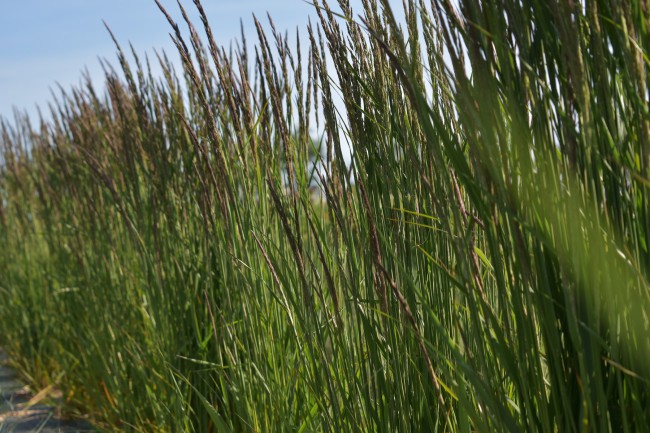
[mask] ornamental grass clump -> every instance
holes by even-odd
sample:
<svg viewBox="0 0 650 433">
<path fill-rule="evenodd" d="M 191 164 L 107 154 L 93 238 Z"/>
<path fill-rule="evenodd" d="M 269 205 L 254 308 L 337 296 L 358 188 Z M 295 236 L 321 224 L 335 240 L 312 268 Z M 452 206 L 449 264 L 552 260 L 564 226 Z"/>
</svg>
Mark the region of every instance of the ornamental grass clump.
<svg viewBox="0 0 650 433">
<path fill-rule="evenodd" d="M 342 432 L 435 431 L 636 432 L 649 430 L 650 333 L 648 276 L 650 229 L 649 5 L 644 1 L 590 0 L 579 2 L 406 0 L 401 7 L 386 0 L 364 0 L 358 11 L 342 0 L 336 6 L 314 0 L 314 20 L 293 35 L 260 20 L 229 49 L 219 46 L 199 0 L 193 1 L 200 20 L 193 23 L 182 5 L 177 13 L 158 3 L 180 57 L 176 63 L 163 52 L 151 58 L 118 49 L 119 69 L 106 62 L 104 88 L 92 83 L 60 92 L 47 118 L 1 120 L 0 223 L 0 340 L 24 375 L 36 386 L 57 382 L 72 409 L 93 414 L 98 426 L 111 430 L 189 432 Z M 151 74 L 152 61 L 161 65 L 161 77 Z"/>
</svg>

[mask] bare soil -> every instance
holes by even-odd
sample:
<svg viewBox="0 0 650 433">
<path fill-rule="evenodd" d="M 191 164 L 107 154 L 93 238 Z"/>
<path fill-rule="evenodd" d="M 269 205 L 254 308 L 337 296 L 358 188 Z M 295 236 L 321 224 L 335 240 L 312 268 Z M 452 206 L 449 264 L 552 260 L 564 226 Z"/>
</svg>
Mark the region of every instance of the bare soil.
<svg viewBox="0 0 650 433">
<path fill-rule="evenodd" d="M 57 397 L 57 392 L 52 388 L 47 388 L 35 393 L 20 381 L 13 370 L 7 366 L 7 356 L 0 348 L 0 433 L 87 433 L 96 431 L 85 421 L 64 419 L 55 407 L 42 403 Z"/>
</svg>

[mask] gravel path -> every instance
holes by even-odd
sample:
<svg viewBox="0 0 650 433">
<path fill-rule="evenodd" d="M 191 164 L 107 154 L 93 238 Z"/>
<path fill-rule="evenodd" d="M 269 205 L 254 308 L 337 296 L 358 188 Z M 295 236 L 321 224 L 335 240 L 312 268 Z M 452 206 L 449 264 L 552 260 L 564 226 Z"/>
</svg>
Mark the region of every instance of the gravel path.
<svg viewBox="0 0 650 433">
<path fill-rule="evenodd" d="M 44 393 L 33 395 L 28 390 L 17 378 L 14 372 L 5 366 L 7 358 L 5 353 L 0 350 L 0 433 L 85 433 L 94 431 L 91 426 L 84 422 L 61 419 L 52 407 L 39 403 Z"/>
</svg>

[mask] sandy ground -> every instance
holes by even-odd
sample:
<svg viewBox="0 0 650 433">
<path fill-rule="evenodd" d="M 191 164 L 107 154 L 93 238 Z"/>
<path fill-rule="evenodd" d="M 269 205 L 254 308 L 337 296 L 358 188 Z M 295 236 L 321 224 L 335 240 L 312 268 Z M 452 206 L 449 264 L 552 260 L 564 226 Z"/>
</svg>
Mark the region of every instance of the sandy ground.
<svg viewBox="0 0 650 433">
<path fill-rule="evenodd" d="M 40 403 L 49 393 L 47 389 L 33 395 L 26 386 L 18 380 L 14 372 L 6 366 L 6 354 L 0 350 L 0 433 L 79 433 L 94 432 L 91 426 L 84 422 L 61 419 L 56 413 L 55 408 Z"/>
</svg>

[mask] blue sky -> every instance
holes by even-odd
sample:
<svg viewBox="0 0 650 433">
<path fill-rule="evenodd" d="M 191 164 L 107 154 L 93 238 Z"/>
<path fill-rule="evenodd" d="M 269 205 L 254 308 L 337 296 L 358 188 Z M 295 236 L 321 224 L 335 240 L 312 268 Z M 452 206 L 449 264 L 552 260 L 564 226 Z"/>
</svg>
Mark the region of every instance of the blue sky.
<svg viewBox="0 0 650 433">
<path fill-rule="evenodd" d="M 13 106 L 34 115 L 36 104 L 44 108 L 51 99 L 50 92 L 59 83 L 66 89 L 79 82 L 82 70 L 87 69 L 97 83 L 101 83 L 102 73 L 98 58 L 105 58 L 116 65 L 115 48 L 101 20 L 106 21 L 124 48 L 130 41 L 139 53 L 153 53 L 153 49 L 164 49 L 171 54 L 176 53 L 169 37 L 170 28 L 152 0 L 11 0 L 3 3 L 3 10 L 0 16 L 0 116 L 12 117 Z M 252 13 L 264 18 L 267 11 L 271 14 L 278 28 L 293 30 L 298 26 L 303 30 L 309 16 L 315 16 L 312 6 L 301 0 L 203 0 L 205 9 L 219 43 L 226 44 L 239 36 L 239 21 L 243 19 L 247 33 L 253 32 Z M 179 9 L 174 0 L 161 0 L 173 17 L 180 19 Z M 185 9 L 193 10 L 192 1 L 184 0 Z M 251 33 L 249 40 L 255 39 Z"/>
</svg>

